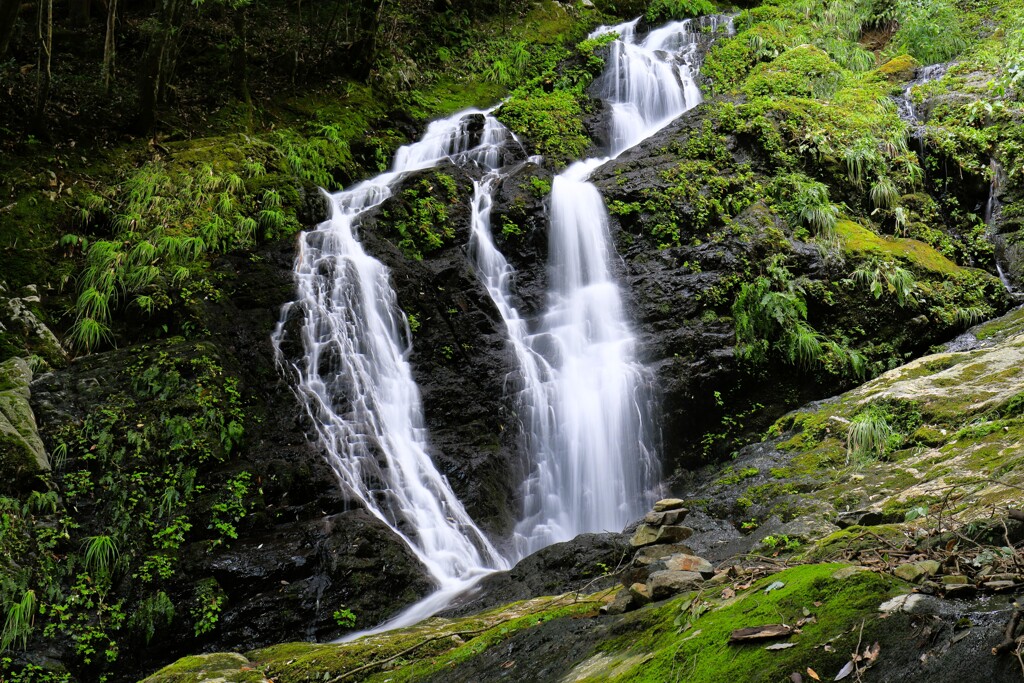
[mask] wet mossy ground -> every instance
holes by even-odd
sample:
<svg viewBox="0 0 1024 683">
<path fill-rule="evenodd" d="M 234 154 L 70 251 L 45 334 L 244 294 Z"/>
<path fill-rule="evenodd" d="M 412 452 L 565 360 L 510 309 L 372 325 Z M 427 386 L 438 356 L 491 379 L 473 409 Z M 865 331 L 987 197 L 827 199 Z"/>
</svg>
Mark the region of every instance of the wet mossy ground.
<svg viewBox="0 0 1024 683">
<path fill-rule="evenodd" d="M 481 615 L 456 621 L 430 620 L 418 626 L 341 645 L 285 644 L 233 657 L 272 679 L 286 683 L 328 680 L 379 681 L 417 681 L 440 675 L 464 681 L 460 666 L 508 643 L 507 675 L 517 680 L 555 680 L 535 677 L 538 670 L 556 671 L 559 679 L 575 681 L 685 681 L 714 683 L 722 680 L 771 681 L 810 667 L 822 672 L 836 672 L 844 665 L 862 622 L 878 620 L 877 607 L 890 596 L 906 589 L 897 579 L 872 572 L 837 573 L 848 565 L 829 563 L 794 567 L 770 574 L 736 591 L 724 585 L 679 597 L 620 617 L 599 616 L 596 609 L 608 599 L 607 593 L 576 599 L 572 596 L 534 600 L 506 606 Z M 515 644 L 523 638 L 546 640 L 558 639 L 567 619 L 579 619 L 596 644 L 579 659 L 556 662 L 531 661 L 529 650 Z M 776 623 L 801 624 L 800 631 L 786 640 L 794 646 L 781 651 L 766 651 L 763 643 L 737 645 L 728 643 L 732 630 Z M 188 657 L 147 679 L 151 683 L 174 683 L 185 680 L 202 663 Z M 240 668 L 234 673 L 217 671 L 227 681 L 244 681 L 251 673 Z"/>
</svg>

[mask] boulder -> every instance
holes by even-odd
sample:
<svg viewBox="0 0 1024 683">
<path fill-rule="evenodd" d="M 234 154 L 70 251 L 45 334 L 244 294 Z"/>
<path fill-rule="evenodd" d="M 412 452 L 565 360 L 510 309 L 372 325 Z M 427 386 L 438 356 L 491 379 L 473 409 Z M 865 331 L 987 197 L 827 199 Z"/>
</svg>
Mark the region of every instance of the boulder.
<svg viewBox="0 0 1024 683">
<path fill-rule="evenodd" d="M 693 530 L 687 527 L 681 526 L 666 526 L 656 527 L 646 524 L 642 524 L 633 535 L 630 540 L 630 544 L 635 547 L 641 547 L 654 544 L 671 543 L 675 543 L 686 540 L 693 534 Z"/>
<path fill-rule="evenodd" d="M 677 571 L 697 572 L 705 579 L 712 577 L 715 574 L 713 565 L 706 559 L 696 556 L 688 554 L 675 554 L 665 559 L 664 564 L 668 570 Z"/>
<path fill-rule="evenodd" d="M 32 372 L 24 359 L 14 358 L 0 364 L 0 473 L 4 487 L 32 475 L 49 469 L 48 457 L 40 436 L 33 411 L 29 402 L 31 396 L 29 386 L 32 379 Z"/>
<path fill-rule="evenodd" d="M 661 600 L 683 592 L 699 588 L 703 582 L 703 578 L 700 573 L 689 571 L 682 571 L 665 570 L 652 573 L 647 583 L 647 587 L 653 600 Z"/>
</svg>

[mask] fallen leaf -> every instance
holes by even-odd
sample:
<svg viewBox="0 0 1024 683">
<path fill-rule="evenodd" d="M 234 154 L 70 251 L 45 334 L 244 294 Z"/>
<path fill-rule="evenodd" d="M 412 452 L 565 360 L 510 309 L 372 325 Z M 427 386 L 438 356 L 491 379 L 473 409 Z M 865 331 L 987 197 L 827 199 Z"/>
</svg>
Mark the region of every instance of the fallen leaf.
<svg viewBox="0 0 1024 683">
<path fill-rule="evenodd" d="M 698 636 L 702 633 L 702 629 L 697 629 L 691 634 L 685 638 L 680 641 L 681 642 L 685 642 L 692 639 L 697 637 Z"/>
<path fill-rule="evenodd" d="M 780 581 L 775 581 L 765 588 L 764 591 L 766 593 L 783 588 L 786 584 Z"/>
<path fill-rule="evenodd" d="M 803 683 L 803 678 L 801 674 L 797 672 L 792 672 L 790 676 L 791 683 Z"/>
<path fill-rule="evenodd" d="M 722 598 L 727 600 L 735 597 L 736 593 L 732 588 L 725 588 L 722 593 Z"/>
<path fill-rule="evenodd" d="M 843 680 L 853 672 L 855 666 L 854 661 L 851 660 L 842 668 L 836 676 L 834 680 L 837 681 Z"/>
<path fill-rule="evenodd" d="M 802 608 L 802 613 L 804 617 L 808 617 L 811 615 L 810 610 L 809 610 L 805 607 Z"/>
<path fill-rule="evenodd" d="M 765 647 L 765 650 L 770 650 L 772 651 L 777 650 L 781 650 L 790 648 L 795 647 L 796 643 L 777 643 Z"/>
<path fill-rule="evenodd" d="M 864 653 L 863 658 L 869 662 L 874 663 L 880 653 L 880 644 L 876 641 L 872 646 L 866 647 Z"/>
<path fill-rule="evenodd" d="M 820 681 L 820 679 L 818 675 L 814 670 L 809 667 L 808 666 L 807 671 L 807 672 L 810 677 L 815 680 Z"/>
<path fill-rule="evenodd" d="M 785 624 L 772 624 L 745 628 L 732 631 L 729 643 L 745 642 L 785 637 L 787 637 L 793 633 L 793 627 Z"/>
</svg>

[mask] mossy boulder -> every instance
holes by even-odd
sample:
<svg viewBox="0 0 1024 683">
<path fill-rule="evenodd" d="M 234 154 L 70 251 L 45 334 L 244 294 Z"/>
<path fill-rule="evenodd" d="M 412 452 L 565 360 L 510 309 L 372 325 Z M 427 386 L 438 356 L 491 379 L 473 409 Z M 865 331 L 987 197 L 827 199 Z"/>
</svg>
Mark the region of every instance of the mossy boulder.
<svg viewBox="0 0 1024 683">
<path fill-rule="evenodd" d="M 19 482 L 26 480 L 29 476 L 50 469 L 46 451 L 39 434 L 33 411 L 29 402 L 32 373 L 26 361 L 21 358 L 14 358 L 0 364 L 0 476 L 3 482 L 2 486 L 17 488 Z"/>
<path fill-rule="evenodd" d="M 904 54 L 893 58 L 878 68 L 878 73 L 893 82 L 905 82 L 913 79 L 919 64 L 912 56 Z"/>
<path fill-rule="evenodd" d="M 185 657 L 146 678 L 142 683 L 263 683 L 268 679 L 247 659 L 238 653 L 216 653 Z"/>
</svg>

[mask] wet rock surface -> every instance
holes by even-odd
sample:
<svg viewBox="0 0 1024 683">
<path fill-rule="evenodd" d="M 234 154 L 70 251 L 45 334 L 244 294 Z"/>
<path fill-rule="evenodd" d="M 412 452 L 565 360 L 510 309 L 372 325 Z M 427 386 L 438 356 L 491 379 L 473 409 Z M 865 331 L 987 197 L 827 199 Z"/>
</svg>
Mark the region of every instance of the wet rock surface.
<svg viewBox="0 0 1024 683">
<path fill-rule="evenodd" d="M 555 544 L 532 554 L 518 563 L 509 571 L 496 573 L 483 579 L 472 592 L 461 598 L 450 608 L 444 611 L 441 616 L 453 617 L 476 613 L 502 604 L 544 595 L 556 595 L 572 591 L 591 593 L 617 584 L 616 571 L 628 561 L 631 550 L 625 534 L 582 534 L 571 541 Z"/>
</svg>

